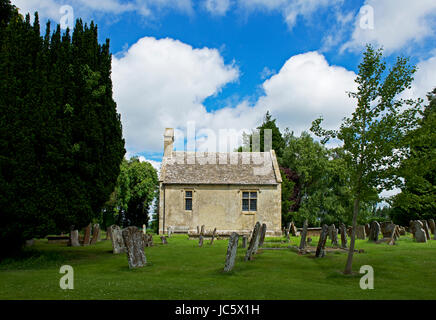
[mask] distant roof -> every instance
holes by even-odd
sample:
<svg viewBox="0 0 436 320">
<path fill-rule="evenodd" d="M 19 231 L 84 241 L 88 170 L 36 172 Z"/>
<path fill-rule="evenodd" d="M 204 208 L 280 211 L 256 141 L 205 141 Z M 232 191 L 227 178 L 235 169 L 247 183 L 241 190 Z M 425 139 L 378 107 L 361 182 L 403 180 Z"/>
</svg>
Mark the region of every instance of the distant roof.
<svg viewBox="0 0 436 320">
<path fill-rule="evenodd" d="M 204 152 L 172 152 L 171 156 L 163 158 L 160 176 L 160 181 L 165 184 L 228 184 L 251 185 L 275 185 L 282 182 L 281 177 L 274 150 L 268 152 L 259 152 L 255 153 L 243 152 L 228 153 Z"/>
</svg>

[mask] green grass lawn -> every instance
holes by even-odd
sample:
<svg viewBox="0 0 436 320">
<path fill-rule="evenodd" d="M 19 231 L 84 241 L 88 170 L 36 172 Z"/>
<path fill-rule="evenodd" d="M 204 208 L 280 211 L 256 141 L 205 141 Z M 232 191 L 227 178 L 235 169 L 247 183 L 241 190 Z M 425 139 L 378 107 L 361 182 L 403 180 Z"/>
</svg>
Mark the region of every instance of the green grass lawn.
<svg viewBox="0 0 436 320">
<path fill-rule="evenodd" d="M 253 261 L 244 262 L 245 249 L 239 248 L 234 270 L 226 275 L 223 271 L 228 240 L 217 240 L 211 247 L 207 240 L 202 248 L 198 247 L 198 241 L 188 240 L 186 235 L 177 235 L 168 239 L 169 245 L 160 245 L 160 239 L 155 235 L 155 247 L 145 248 L 148 266 L 129 271 L 126 254 L 113 255 L 110 241 L 101 241 L 94 246 L 84 247 L 68 247 L 58 244 L 48 244 L 46 240 L 38 240 L 34 247 L 26 249 L 20 257 L 5 260 L 0 263 L 0 299 L 436 299 L 436 240 L 425 243 L 416 243 L 409 237 L 402 237 L 395 246 L 370 243 L 357 239 L 356 249 L 364 249 L 364 253 L 355 254 L 353 267 L 357 274 L 361 265 L 371 265 L 374 269 L 374 290 L 361 290 L 359 284 L 361 275 L 346 276 L 341 273 L 345 266 L 346 252 L 327 253 L 326 258 L 316 259 L 311 255 L 302 256 L 291 250 L 260 250 Z M 74 290 L 62 290 L 59 286 L 60 275 L 59 270 L 64 263 L 74 267 Z M 289 246 L 276 241 L 265 246 Z M 298 244 L 299 238 L 291 238 L 291 244 Z M 318 239 L 314 238 L 312 242 L 317 243 Z"/>
</svg>

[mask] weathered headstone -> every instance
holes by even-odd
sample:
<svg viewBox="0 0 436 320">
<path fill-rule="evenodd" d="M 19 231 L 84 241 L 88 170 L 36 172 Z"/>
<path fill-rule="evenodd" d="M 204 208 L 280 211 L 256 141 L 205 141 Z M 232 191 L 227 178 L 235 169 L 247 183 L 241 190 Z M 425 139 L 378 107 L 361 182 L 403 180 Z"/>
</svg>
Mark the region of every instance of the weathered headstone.
<svg viewBox="0 0 436 320">
<path fill-rule="evenodd" d="M 78 230 L 71 230 L 70 233 L 70 237 L 69 244 L 70 246 L 75 247 L 80 246 L 79 239 L 79 235 Z"/>
<path fill-rule="evenodd" d="M 435 223 L 434 219 L 429 219 L 428 222 L 428 224 L 432 234 L 434 235 L 435 233 Z"/>
<path fill-rule="evenodd" d="M 203 246 L 203 242 L 204 238 L 202 234 L 199 236 L 199 247 L 202 247 Z"/>
<path fill-rule="evenodd" d="M 126 251 L 128 260 L 129 268 L 135 268 L 142 267 L 146 265 L 146 257 L 143 248 L 144 248 L 143 237 L 143 232 L 133 225 L 122 230 L 122 236 L 126 247 Z"/>
<path fill-rule="evenodd" d="M 202 225 L 201 228 L 200 234 L 203 235 L 205 234 L 205 225 Z"/>
<path fill-rule="evenodd" d="M 259 245 L 257 246 L 262 247 L 263 244 L 265 239 L 266 231 L 267 227 L 265 223 L 263 223 L 261 227 L 260 234 Z"/>
<path fill-rule="evenodd" d="M 112 240 L 111 229 L 109 226 L 106 230 L 106 240 Z"/>
<path fill-rule="evenodd" d="M 110 228 L 112 243 L 113 250 L 113 254 L 119 254 L 125 252 L 125 246 L 124 241 L 122 236 L 122 232 L 119 226 L 115 225 L 113 225 L 108 228 Z"/>
<path fill-rule="evenodd" d="M 430 233 L 430 229 L 426 220 L 421 220 L 422 224 L 423 224 L 423 228 L 426 234 L 427 240 L 430 240 L 431 238 Z"/>
<path fill-rule="evenodd" d="M 418 242 L 427 242 L 427 236 L 425 231 L 423 227 L 423 223 L 421 221 L 417 220 L 414 222 L 413 231 L 414 229 L 415 241 Z"/>
<path fill-rule="evenodd" d="M 248 236 L 244 235 L 242 237 L 242 248 L 246 248 L 247 246 L 247 237 Z"/>
<path fill-rule="evenodd" d="M 328 227 L 328 236 L 330 237 L 332 246 L 339 246 L 338 241 L 338 230 L 333 223 L 332 225 Z"/>
<path fill-rule="evenodd" d="M 168 227 L 168 238 L 170 238 L 172 233 L 172 227 Z"/>
<path fill-rule="evenodd" d="M 306 219 L 303 224 L 303 229 L 301 233 L 301 236 L 299 248 L 300 250 L 304 250 L 306 246 L 307 229 L 308 227 L 308 220 Z"/>
<path fill-rule="evenodd" d="M 152 234 L 145 234 L 144 236 L 145 246 L 148 247 L 152 247 L 153 245 L 153 238 Z"/>
<path fill-rule="evenodd" d="M 200 228 L 201 227 L 197 226 L 197 234 L 200 235 Z"/>
<path fill-rule="evenodd" d="M 340 225 L 341 242 L 341 248 L 346 249 L 347 247 L 347 234 L 345 225 L 342 222 Z"/>
<path fill-rule="evenodd" d="M 368 223 L 364 225 L 365 228 L 365 232 L 366 236 L 369 236 L 370 230 L 370 223 L 369 225 Z"/>
<path fill-rule="evenodd" d="M 226 259 L 224 270 L 224 272 L 229 272 L 233 269 L 235 262 L 238 244 L 239 236 L 237 233 L 233 232 L 230 236 L 227 250 Z"/>
<path fill-rule="evenodd" d="M 253 230 L 251 238 L 245 257 L 245 261 L 252 260 L 253 255 L 257 252 L 258 242 L 259 244 L 260 227 L 261 227 L 259 222 L 257 222 Z"/>
<path fill-rule="evenodd" d="M 319 240 L 315 255 L 317 258 L 321 258 L 325 256 L 325 246 L 327 238 L 329 231 L 330 228 L 325 223 L 322 228 L 322 229 Z"/>
<path fill-rule="evenodd" d="M 377 221 L 373 221 L 371 224 L 370 232 L 369 237 L 369 241 L 373 241 L 377 243 L 380 232 L 380 225 Z"/>
<path fill-rule="evenodd" d="M 91 236 L 91 229 L 92 227 L 91 222 L 85 229 L 84 231 L 83 246 L 86 246 L 90 244 Z"/>
<path fill-rule="evenodd" d="M 395 233 L 396 225 L 391 222 L 384 222 L 380 224 L 381 232 L 384 238 L 392 238 L 393 232 Z"/>
<path fill-rule="evenodd" d="M 160 235 L 161 243 L 165 245 L 166 244 L 168 244 L 167 240 L 165 236 L 161 236 Z"/>
<path fill-rule="evenodd" d="M 400 236 L 404 236 L 406 235 L 406 231 L 405 227 L 400 226 L 398 229 L 399 230 L 399 234 Z"/>
<path fill-rule="evenodd" d="M 100 228 L 98 223 L 96 224 L 94 224 L 93 229 L 91 243 L 89 244 L 93 245 L 96 244 L 97 241 L 100 241 Z"/>
<path fill-rule="evenodd" d="M 365 240 L 366 239 L 366 235 L 365 226 L 363 225 L 357 225 L 356 228 L 356 238 L 359 239 Z"/>
<path fill-rule="evenodd" d="M 216 228 L 214 228 L 212 235 L 211 242 L 210 240 L 210 245 L 212 245 L 214 241 L 216 234 Z"/>
</svg>

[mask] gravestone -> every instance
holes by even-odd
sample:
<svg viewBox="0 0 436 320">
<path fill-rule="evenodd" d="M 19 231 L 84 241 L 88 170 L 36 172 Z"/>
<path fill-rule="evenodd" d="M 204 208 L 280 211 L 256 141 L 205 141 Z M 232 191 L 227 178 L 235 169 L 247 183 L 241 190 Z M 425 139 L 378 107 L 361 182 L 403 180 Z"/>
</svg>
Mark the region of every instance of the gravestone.
<svg viewBox="0 0 436 320">
<path fill-rule="evenodd" d="M 427 239 L 430 240 L 431 238 L 430 234 L 430 230 L 428 224 L 426 220 L 421 220 L 422 224 L 423 224 L 423 228 L 426 234 Z"/>
<path fill-rule="evenodd" d="M 412 234 L 414 238 L 414 232 L 415 234 L 414 229 L 415 224 L 414 221 L 410 220 L 412 221 L 409 221 L 409 228 L 408 232 L 412 233 Z"/>
<path fill-rule="evenodd" d="M 405 227 L 400 226 L 399 228 L 398 226 L 399 234 L 400 236 L 404 236 L 406 235 L 406 231 Z"/>
<path fill-rule="evenodd" d="M 148 247 L 152 247 L 153 245 L 153 238 L 152 234 L 145 234 L 144 237 L 145 246 Z"/>
<path fill-rule="evenodd" d="M 203 246 L 203 242 L 204 238 L 202 234 L 199 236 L 199 247 L 202 247 Z"/>
<path fill-rule="evenodd" d="M 92 228 L 91 222 L 85 229 L 84 231 L 83 246 L 88 246 L 90 244 L 91 236 L 91 226 Z"/>
<path fill-rule="evenodd" d="M 265 238 L 266 232 L 267 227 L 265 223 L 263 223 L 261 227 L 259 243 L 259 245 L 257 246 L 262 247 Z"/>
<path fill-rule="evenodd" d="M 434 235 L 435 233 L 435 221 L 433 219 L 429 219 L 428 222 L 428 224 L 432 234 Z"/>
<path fill-rule="evenodd" d="M 130 226 L 122 230 L 122 235 L 126 248 L 127 258 L 128 260 L 129 268 L 135 268 L 142 267 L 146 265 L 146 257 L 143 248 L 144 248 L 143 235 L 142 231 L 138 229 L 138 228 L 134 226 Z"/>
<path fill-rule="evenodd" d="M 426 233 L 423 227 L 423 223 L 421 221 L 417 220 L 414 222 L 413 231 L 414 229 L 415 241 L 418 242 L 427 242 L 427 238 Z"/>
<path fill-rule="evenodd" d="M 79 235 L 78 230 L 71 230 L 70 233 L 70 239 L 69 244 L 70 246 L 75 247 L 80 246 L 79 239 Z"/>
<path fill-rule="evenodd" d="M 116 225 L 113 225 L 108 228 L 110 228 L 112 243 L 113 250 L 113 254 L 119 254 L 125 252 L 126 249 L 122 235 L 122 231 L 120 227 Z"/>
<path fill-rule="evenodd" d="M 325 256 L 325 246 L 327 238 L 329 231 L 330 228 L 325 223 L 322 228 L 322 229 L 319 240 L 315 255 L 317 258 L 321 258 Z"/>
<path fill-rule="evenodd" d="M 366 239 L 366 235 L 365 226 L 363 225 L 357 225 L 356 228 L 356 238 L 359 239 L 365 240 Z"/>
<path fill-rule="evenodd" d="M 380 224 L 381 232 L 384 238 L 392 238 L 393 234 L 394 232 L 395 234 L 396 225 L 391 222 L 384 222 Z"/>
<path fill-rule="evenodd" d="M 297 236 L 297 229 L 294 222 L 293 221 L 291 222 L 290 231 L 292 236 Z"/>
<path fill-rule="evenodd" d="M 345 225 L 342 222 L 340 225 L 341 242 L 341 248 L 346 249 L 347 247 L 347 234 Z"/>
<path fill-rule="evenodd" d="M 330 237 L 332 246 L 338 246 L 338 230 L 333 223 L 332 225 L 328 227 L 328 236 Z"/>
<path fill-rule="evenodd" d="M 172 233 L 172 227 L 168 227 L 168 238 L 170 238 Z"/>
<path fill-rule="evenodd" d="M 365 226 L 365 233 L 368 237 L 369 236 L 370 230 L 370 224 L 366 223 L 368 224 L 363 225 Z"/>
<path fill-rule="evenodd" d="M 371 224 L 370 232 L 369 237 L 369 241 L 373 241 L 377 243 L 380 232 L 380 225 L 377 221 L 373 221 Z"/>
<path fill-rule="evenodd" d="M 251 238 L 245 257 L 245 261 L 252 260 L 253 256 L 257 250 L 257 248 L 259 241 L 260 231 L 260 227 L 261 227 L 259 222 L 257 222 L 254 227 Z"/>
<path fill-rule="evenodd" d="M 202 225 L 201 228 L 200 234 L 203 235 L 205 234 L 205 225 Z"/>
<path fill-rule="evenodd" d="M 290 242 L 290 238 L 289 231 L 287 228 L 284 229 L 286 241 L 289 242 Z"/>
<path fill-rule="evenodd" d="M 242 248 L 246 248 L 247 246 L 247 237 L 248 236 L 244 235 L 242 237 Z"/>
<path fill-rule="evenodd" d="M 216 228 L 214 228 L 212 235 L 211 242 L 210 240 L 210 245 L 212 245 L 214 241 L 216 234 Z"/>
<path fill-rule="evenodd" d="M 301 233 L 301 236 L 299 248 L 300 250 L 304 250 L 306 246 L 306 240 L 308 224 L 308 220 L 306 219 L 303 224 L 303 229 Z"/>
<path fill-rule="evenodd" d="M 233 269 L 235 262 L 238 244 L 239 236 L 237 233 L 233 232 L 230 236 L 229 239 L 226 257 L 225 267 L 224 268 L 224 272 L 229 272 Z"/>
<path fill-rule="evenodd" d="M 160 236 L 161 242 L 164 246 L 165 245 L 168 244 L 167 240 L 165 236 Z"/>
<path fill-rule="evenodd" d="M 97 241 L 100 241 L 100 228 L 98 223 L 96 224 L 94 224 L 93 229 L 91 243 L 89 244 L 94 245 L 95 245 Z"/>
<path fill-rule="evenodd" d="M 106 240 L 112 240 L 111 229 L 109 226 L 106 231 Z"/>
<path fill-rule="evenodd" d="M 197 226 L 197 234 L 200 235 L 200 228 L 201 227 Z"/>
</svg>

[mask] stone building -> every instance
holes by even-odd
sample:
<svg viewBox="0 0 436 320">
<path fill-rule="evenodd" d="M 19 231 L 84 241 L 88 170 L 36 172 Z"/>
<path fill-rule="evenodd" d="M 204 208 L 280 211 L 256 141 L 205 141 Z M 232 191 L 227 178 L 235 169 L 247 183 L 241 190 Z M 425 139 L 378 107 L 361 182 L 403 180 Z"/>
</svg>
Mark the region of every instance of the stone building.
<svg viewBox="0 0 436 320">
<path fill-rule="evenodd" d="M 204 225 L 206 230 L 217 228 L 217 233 L 223 235 L 229 235 L 233 232 L 248 234 L 257 221 L 267 224 L 267 235 L 281 235 L 281 177 L 274 149 L 268 152 L 242 152 L 238 153 L 196 152 L 189 152 L 173 151 L 174 133 L 173 128 L 166 128 L 164 136 L 164 155 L 160 174 L 159 233 L 163 233 L 170 227 L 177 233 L 196 233 L 197 227 Z"/>
</svg>

